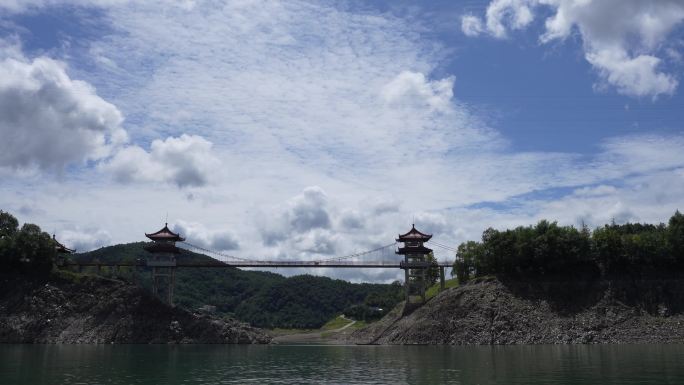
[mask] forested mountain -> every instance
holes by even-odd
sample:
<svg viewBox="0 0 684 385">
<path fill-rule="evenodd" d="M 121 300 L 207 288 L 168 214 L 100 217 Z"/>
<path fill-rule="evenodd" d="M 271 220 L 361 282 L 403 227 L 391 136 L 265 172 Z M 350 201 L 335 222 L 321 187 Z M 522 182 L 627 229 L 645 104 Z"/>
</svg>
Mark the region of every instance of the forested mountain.
<svg viewBox="0 0 684 385">
<path fill-rule="evenodd" d="M 383 306 L 390 308 L 401 300 L 401 287 L 396 285 L 374 284 L 353 284 L 346 281 L 307 275 L 298 276 L 287 278 L 277 274 L 266 272 L 241 270 L 227 266 L 226 268 L 180 268 L 176 270 L 175 304 L 190 309 L 198 309 L 206 305 L 215 306 L 217 313 L 230 315 L 256 326 L 265 327 L 300 328 L 318 328 L 330 319 L 352 305 Z M 133 261 L 146 258 L 149 254 L 142 249 L 145 243 L 141 242 L 105 247 L 91 252 L 74 255 L 73 258 L 83 261 Z M 146 268 L 124 268 L 118 273 L 122 278 L 135 281 L 146 287 L 150 287 L 150 271 Z M 186 250 L 177 255 L 177 261 L 186 263 L 203 262 L 216 262 L 213 258 Z M 101 274 L 115 274 L 104 269 Z"/>
<path fill-rule="evenodd" d="M 353 305 L 370 306 L 386 305 L 385 309 L 389 310 L 401 300 L 401 286 L 397 284 L 388 285 L 376 284 L 354 284 L 346 281 L 308 275 L 302 275 L 285 279 L 261 290 L 254 296 L 245 301 L 237 307 L 235 314 L 237 318 L 250 321 L 254 326 L 267 327 L 310 328 L 322 325 L 334 315 Z"/>
</svg>

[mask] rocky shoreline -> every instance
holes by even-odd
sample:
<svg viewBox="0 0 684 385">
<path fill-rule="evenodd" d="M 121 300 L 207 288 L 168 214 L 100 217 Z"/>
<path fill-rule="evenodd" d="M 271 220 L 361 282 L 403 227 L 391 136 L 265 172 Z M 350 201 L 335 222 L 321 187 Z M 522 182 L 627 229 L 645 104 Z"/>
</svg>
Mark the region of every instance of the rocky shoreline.
<svg viewBox="0 0 684 385">
<path fill-rule="evenodd" d="M 147 291 L 130 283 L 94 276 L 75 276 L 68 279 L 55 277 L 43 280 L 11 275 L 0 277 L 0 343 L 17 343 L 118 344 L 125 343 L 148 344 L 189 344 L 193 343 L 212 344 L 269 344 L 272 338 L 261 330 L 230 318 L 219 318 L 208 315 L 192 313 L 182 309 L 168 306 L 150 295 Z"/>
<path fill-rule="evenodd" d="M 361 344 L 497 345 L 524 344 L 588 344 L 611 343 L 684 343 L 684 314 L 670 310 L 679 308 L 678 303 L 671 303 L 680 299 L 682 282 L 652 282 L 658 289 L 660 295 L 646 300 L 638 298 L 631 302 L 615 293 L 623 292 L 619 285 L 599 285 L 586 293 L 567 287 L 566 291 L 577 296 L 577 300 L 582 306 L 570 302 L 566 308 L 550 299 L 544 299 L 537 295 L 521 295 L 512 291 L 510 285 L 505 285 L 495 278 L 477 280 L 456 288 L 449 289 L 437 295 L 421 307 L 405 316 L 401 305 L 380 321 L 353 333 L 347 342 Z M 652 312 L 645 311 L 647 307 L 655 308 Z"/>
</svg>

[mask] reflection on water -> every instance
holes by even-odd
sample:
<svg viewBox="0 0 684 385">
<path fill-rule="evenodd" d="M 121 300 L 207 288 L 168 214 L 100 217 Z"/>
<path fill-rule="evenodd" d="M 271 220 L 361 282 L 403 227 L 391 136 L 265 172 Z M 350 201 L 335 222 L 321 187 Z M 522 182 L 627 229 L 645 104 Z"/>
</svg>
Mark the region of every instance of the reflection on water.
<svg viewBox="0 0 684 385">
<path fill-rule="evenodd" d="M 494 384 L 684 384 L 684 345 L 524 346 L 500 347 L 362 346 L 216 346 L 209 345 L 175 346 L 122 345 L 117 346 L 41 345 L 0 345 L 0 384 L 251 384 Z"/>
</svg>

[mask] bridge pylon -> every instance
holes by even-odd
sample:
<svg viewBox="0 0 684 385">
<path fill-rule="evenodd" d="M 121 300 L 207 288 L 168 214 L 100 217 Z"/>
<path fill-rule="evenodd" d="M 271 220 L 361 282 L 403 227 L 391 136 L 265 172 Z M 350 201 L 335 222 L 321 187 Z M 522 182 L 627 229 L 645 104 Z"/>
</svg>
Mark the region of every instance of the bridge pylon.
<svg viewBox="0 0 684 385">
<path fill-rule="evenodd" d="M 432 249 L 425 247 L 424 243 L 431 239 L 432 235 L 423 233 L 416 229 L 414 224 L 411 230 L 404 234 L 399 235 L 396 241 L 405 244 L 396 250 L 396 254 L 403 255 L 404 258 L 399 267 L 405 271 L 405 309 L 410 309 L 411 299 L 412 295 L 420 297 L 421 303 L 426 301 L 425 293 L 428 280 L 427 274 L 432 264 L 426 257 L 432 252 Z"/>
<path fill-rule="evenodd" d="M 181 242 L 186 239 L 168 229 L 168 224 L 165 224 L 164 228 L 154 233 L 149 234 L 145 233 L 146 236 L 154 242 L 144 247 L 152 255 L 146 260 L 146 266 L 151 267 L 152 281 L 152 289 L 153 295 L 168 303 L 169 305 L 173 305 L 173 296 L 175 284 L 175 270 L 177 265 L 175 255 L 180 253 L 180 249 L 175 246 L 175 242 Z M 164 295 L 160 295 L 160 289 L 166 289 Z"/>
</svg>

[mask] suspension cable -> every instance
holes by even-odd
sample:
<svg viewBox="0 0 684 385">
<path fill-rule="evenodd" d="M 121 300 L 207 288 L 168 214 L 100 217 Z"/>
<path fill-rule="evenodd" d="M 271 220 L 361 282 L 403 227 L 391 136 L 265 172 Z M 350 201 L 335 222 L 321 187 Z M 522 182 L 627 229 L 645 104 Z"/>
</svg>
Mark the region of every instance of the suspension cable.
<svg viewBox="0 0 684 385">
<path fill-rule="evenodd" d="M 455 248 L 451 246 L 445 245 L 435 241 L 431 240 L 430 243 L 431 244 L 432 244 L 443 249 L 456 252 L 458 251 L 457 248 Z"/>
<path fill-rule="evenodd" d="M 349 259 L 362 256 L 376 252 L 396 245 L 396 241 L 394 243 L 379 247 L 371 250 L 360 252 L 339 257 L 335 257 L 324 259 L 316 260 L 319 262 L 324 262 L 336 260 L 340 260 Z"/>
<path fill-rule="evenodd" d="M 255 260 L 244 258 L 236 257 L 232 255 L 227 254 L 212 250 L 195 245 L 184 241 L 183 242 L 179 242 L 186 245 L 192 248 L 208 253 L 218 255 L 225 258 L 237 260 L 250 262 Z"/>
<path fill-rule="evenodd" d="M 202 247 L 184 241 L 179 243 L 181 243 L 198 250 L 208 253 L 217 255 L 225 258 L 242 261 L 249 262 L 260 262 L 264 263 L 273 262 L 275 261 L 262 260 L 245 258 L 238 257 Z M 379 247 L 374 249 L 342 256 L 323 259 L 313 260 L 310 262 L 325 262 L 342 260 L 349 259 L 366 255 L 391 247 L 396 246 L 396 241 L 394 243 Z"/>
</svg>

